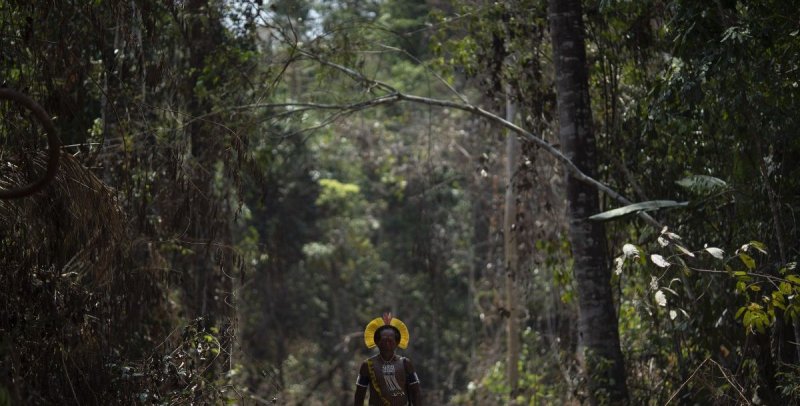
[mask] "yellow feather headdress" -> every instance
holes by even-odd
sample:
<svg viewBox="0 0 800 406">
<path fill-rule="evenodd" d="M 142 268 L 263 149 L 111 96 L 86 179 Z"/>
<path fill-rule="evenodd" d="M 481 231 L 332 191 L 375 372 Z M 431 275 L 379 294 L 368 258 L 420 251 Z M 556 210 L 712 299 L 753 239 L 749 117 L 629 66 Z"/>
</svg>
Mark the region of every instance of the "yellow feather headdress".
<svg viewBox="0 0 800 406">
<path fill-rule="evenodd" d="M 397 346 L 402 349 L 406 349 L 409 342 L 409 332 L 407 327 L 401 320 L 392 317 L 391 313 L 385 313 L 382 317 L 374 318 L 366 327 L 364 333 L 364 341 L 367 347 L 371 349 L 377 346 L 375 342 L 375 333 L 381 326 L 388 325 L 394 327 L 400 332 L 400 341 Z"/>
</svg>

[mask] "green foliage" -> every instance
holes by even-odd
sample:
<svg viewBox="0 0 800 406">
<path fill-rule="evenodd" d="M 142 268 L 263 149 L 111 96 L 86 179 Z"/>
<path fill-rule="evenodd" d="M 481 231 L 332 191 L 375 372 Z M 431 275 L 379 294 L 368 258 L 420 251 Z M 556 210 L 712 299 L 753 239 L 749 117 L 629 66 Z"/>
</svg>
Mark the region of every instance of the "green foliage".
<svg viewBox="0 0 800 406">
<path fill-rule="evenodd" d="M 545 1 L 212 1 L 205 2 L 95 1 L 80 7 L 56 1 L 49 8 L 21 1 L 0 1 L 0 75 L 7 86 L 27 91 L 54 116 L 71 163 L 51 190 L 28 201 L 0 203 L 2 272 L 0 371 L 0 403 L 215 403 L 272 399 L 285 403 L 322 404 L 352 401 L 352 379 L 363 356 L 357 336 L 365 321 L 390 308 L 410 325 L 414 337 L 408 353 L 416 362 L 431 404 L 567 404 L 586 400 L 576 327 L 577 289 L 563 215 L 562 171 L 536 148 L 523 143 L 521 164 L 514 178 L 520 210 L 515 221 L 522 273 L 516 276 L 523 302 L 519 392 L 512 395 L 505 377 L 503 279 L 499 200 L 506 186 L 496 175 L 503 160 L 499 132 L 462 113 L 398 104 L 370 110 L 342 111 L 330 105 L 358 103 L 384 91 L 317 63 L 308 54 L 335 62 L 413 94 L 452 99 L 451 87 L 498 114 L 509 100 L 520 108 L 520 125 L 553 142 L 556 104 Z M 648 1 L 586 3 L 585 23 L 599 179 L 637 203 L 591 216 L 606 222 L 613 260 L 613 281 L 632 404 L 725 403 L 743 397 L 777 405 L 798 397 L 794 324 L 800 320 L 800 274 L 796 271 L 798 230 L 794 223 L 800 197 L 800 156 L 798 7 L 791 1 Z M 2 105 L 3 186 L 36 171 L 39 138 L 11 105 Z M 629 214 L 647 211 L 672 228 L 654 231 Z M 618 206 L 604 197 L 604 208 Z"/>
</svg>

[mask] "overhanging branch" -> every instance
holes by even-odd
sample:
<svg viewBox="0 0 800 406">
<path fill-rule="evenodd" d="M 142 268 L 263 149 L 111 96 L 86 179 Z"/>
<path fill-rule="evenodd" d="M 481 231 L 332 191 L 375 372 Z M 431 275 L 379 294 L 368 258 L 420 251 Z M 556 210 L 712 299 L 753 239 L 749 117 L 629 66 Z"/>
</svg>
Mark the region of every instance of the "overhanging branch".
<svg viewBox="0 0 800 406">
<path fill-rule="evenodd" d="M 300 50 L 300 54 L 325 66 L 331 67 L 344 73 L 357 82 L 368 85 L 368 87 L 382 89 L 390 93 L 382 98 L 372 99 L 373 105 L 392 103 L 399 101 L 406 101 L 434 106 L 457 109 L 479 116 L 501 125 L 520 136 L 527 141 L 531 142 L 540 147 L 563 164 L 576 179 L 592 186 L 607 195 L 614 200 L 624 205 L 629 205 L 633 203 L 622 195 L 601 182 L 586 174 L 558 149 L 540 137 L 521 127 L 497 115 L 471 103 L 463 102 L 456 102 L 406 94 L 384 82 L 369 78 L 357 71 L 321 58 L 313 54 Z M 637 215 L 658 230 L 664 226 L 647 213 L 642 212 Z M 463 96 L 459 98 L 466 100 Z"/>
<path fill-rule="evenodd" d="M 226 111 L 238 111 L 265 108 L 288 109 L 278 114 L 282 116 L 309 110 L 339 110 L 343 114 L 337 114 L 333 120 L 327 120 L 323 125 L 327 124 L 339 117 L 355 112 L 382 105 L 392 104 L 402 101 L 439 107 L 457 109 L 483 118 L 502 126 L 528 141 L 540 147 L 566 167 L 569 172 L 575 179 L 588 184 L 605 194 L 622 205 L 629 205 L 634 203 L 603 183 L 586 174 L 558 149 L 540 137 L 500 116 L 468 102 L 463 95 L 457 94 L 463 102 L 458 102 L 414 95 L 404 93 L 389 84 L 366 76 L 358 71 L 322 58 L 317 55 L 301 49 L 295 45 L 292 49 L 294 55 L 301 56 L 343 73 L 356 82 L 366 87 L 368 93 L 382 92 L 383 94 L 367 100 L 348 104 L 330 104 L 306 102 L 272 103 L 260 103 L 238 106 L 192 118 L 191 121 L 206 120 L 211 116 L 218 115 Z M 644 211 L 636 214 L 650 225 L 660 230 L 665 226 Z"/>
</svg>

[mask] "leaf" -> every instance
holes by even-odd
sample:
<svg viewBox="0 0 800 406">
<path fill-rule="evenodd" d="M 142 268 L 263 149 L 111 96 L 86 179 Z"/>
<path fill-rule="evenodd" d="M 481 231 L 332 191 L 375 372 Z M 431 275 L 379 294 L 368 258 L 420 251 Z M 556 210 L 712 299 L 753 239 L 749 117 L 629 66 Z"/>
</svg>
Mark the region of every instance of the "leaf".
<svg viewBox="0 0 800 406">
<path fill-rule="evenodd" d="M 676 207 L 683 207 L 688 206 L 689 202 L 678 202 L 670 200 L 652 200 L 633 204 L 610 210 L 590 216 L 588 219 L 594 221 L 607 221 L 628 215 L 644 211 L 649 211 L 663 208 Z"/>
<path fill-rule="evenodd" d="M 745 282 L 741 281 L 738 281 L 736 285 L 736 291 L 740 293 L 744 293 L 746 289 L 746 285 Z"/>
<path fill-rule="evenodd" d="M 615 272 L 616 276 L 621 274 L 623 270 L 624 258 L 622 257 L 616 257 L 614 261 L 615 261 Z"/>
<path fill-rule="evenodd" d="M 678 313 L 674 310 L 670 310 L 669 313 L 670 319 L 673 320 L 677 317 Z"/>
<path fill-rule="evenodd" d="M 652 254 L 650 258 L 653 263 L 658 266 L 662 268 L 665 268 L 670 266 L 672 264 L 667 261 L 660 255 L 656 254 Z"/>
<path fill-rule="evenodd" d="M 800 277 L 799 277 L 796 275 L 790 275 L 785 278 L 788 280 L 788 281 L 796 285 L 800 285 Z"/>
<path fill-rule="evenodd" d="M 625 258 L 637 258 L 640 254 L 640 252 L 636 246 L 632 244 L 625 244 L 622 249 L 624 254 Z"/>
<path fill-rule="evenodd" d="M 756 266 L 755 260 L 747 254 L 741 253 L 740 252 L 739 257 L 741 260 L 749 270 L 754 270 Z"/>
<path fill-rule="evenodd" d="M 667 301 L 666 297 L 662 291 L 658 290 L 655 294 L 654 297 L 655 301 L 658 305 L 662 307 L 666 307 L 667 303 Z"/>
<path fill-rule="evenodd" d="M 735 320 L 736 319 L 740 318 L 742 314 L 746 311 L 747 308 L 745 306 L 741 306 L 743 307 L 740 307 L 735 316 Z"/>
<path fill-rule="evenodd" d="M 767 254 L 767 249 L 765 244 L 761 242 L 757 241 L 750 241 L 749 244 L 754 248 L 764 254 Z"/>
<path fill-rule="evenodd" d="M 755 320 L 755 325 L 759 333 L 764 334 L 765 332 L 765 327 L 767 323 L 767 321 L 764 317 L 760 316 Z"/>
<path fill-rule="evenodd" d="M 722 249 L 713 247 L 706 247 L 705 250 L 706 251 L 714 257 L 718 259 L 723 259 L 724 257 L 724 252 Z"/>
<path fill-rule="evenodd" d="M 771 295 L 773 305 L 781 309 L 786 310 L 785 301 L 784 295 L 779 291 L 773 291 Z"/>
<path fill-rule="evenodd" d="M 686 248 L 678 244 L 674 244 L 675 248 L 676 247 L 682 252 L 687 255 L 691 257 L 695 257 L 694 253 L 693 253 Z"/>
<path fill-rule="evenodd" d="M 712 176 L 704 175 L 692 175 L 677 181 L 675 183 L 682 187 L 698 193 L 711 192 L 727 188 L 727 183 L 720 179 Z"/>
</svg>

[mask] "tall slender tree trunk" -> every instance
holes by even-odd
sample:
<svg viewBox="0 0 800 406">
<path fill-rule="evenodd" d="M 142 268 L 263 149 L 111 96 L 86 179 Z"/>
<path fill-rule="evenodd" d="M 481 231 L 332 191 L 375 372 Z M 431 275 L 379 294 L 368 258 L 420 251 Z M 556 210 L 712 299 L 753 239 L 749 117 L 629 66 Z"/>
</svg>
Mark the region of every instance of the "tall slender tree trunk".
<svg viewBox="0 0 800 406">
<path fill-rule="evenodd" d="M 516 134 L 507 134 L 506 143 L 506 175 L 507 181 L 505 193 L 504 216 L 504 244 L 506 281 L 506 300 L 509 314 L 507 328 L 507 374 L 510 390 L 510 398 L 512 403 L 517 394 L 519 375 L 518 368 L 519 354 L 520 350 L 518 321 L 519 317 L 519 312 L 515 288 L 518 271 L 518 241 L 516 237 L 515 223 L 517 212 L 516 196 L 513 179 L 517 164 L 519 152 L 519 144 Z M 509 93 L 510 89 L 506 85 L 506 120 L 513 122 L 516 114 L 516 106 Z"/>
<path fill-rule="evenodd" d="M 192 318 L 202 318 L 202 324 L 204 328 L 216 327 L 225 332 L 235 318 L 234 309 L 228 304 L 234 291 L 233 280 L 229 275 L 233 267 L 233 254 L 226 248 L 231 246 L 230 219 L 230 209 L 225 202 L 228 191 L 220 189 L 215 183 L 217 164 L 224 161 L 225 138 L 220 136 L 211 124 L 199 120 L 188 123 L 186 129 L 189 141 L 188 170 L 185 188 L 189 201 L 186 217 L 189 224 L 185 234 L 195 245 L 195 252 L 187 258 L 191 280 L 183 283 L 187 298 L 187 314 Z M 183 84 L 183 95 L 186 105 L 186 110 L 190 117 L 198 117 L 210 112 L 212 107 L 209 99 L 198 94 L 196 88 L 209 64 L 208 58 L 218 51 L 223 27 L 214 11 L 218 5 L 217 0 L 191 0 L 186 3 L 186 31 L 185 35 L 188 73 Z M 233 347 L 227 347 L 225 351 L 231 351 Z M 210 92 L 219 90 L 209 87 Z M 228 346 L 234 343 L 225 341 Z"/>
<path fill-rule="evenodd" d="M 587 217 L 599 211 L 598 191 L 568 174 L 566 179 L 569 227 L 569 233 L 574 261 L 574 278 L 578 287 L 579 329 L 580 339 L 585 352 L 586 374 L 592 404 L 621 403 L 627 399 L 624 363 L 620 348 L 617 316 L 614 307 L 610 282 L 610 269 L 605 252 L 606 238 L 602 223 L 588 221 Z M 555 63 L 560 139 L 563 152 L 586 174 L 594 177 L 596 166 L 596 148 L 593 134 L 581 6 L 580 0 L 549 0 L 549 18 L 553 47 L 553 58 Z"/>
</svg>

